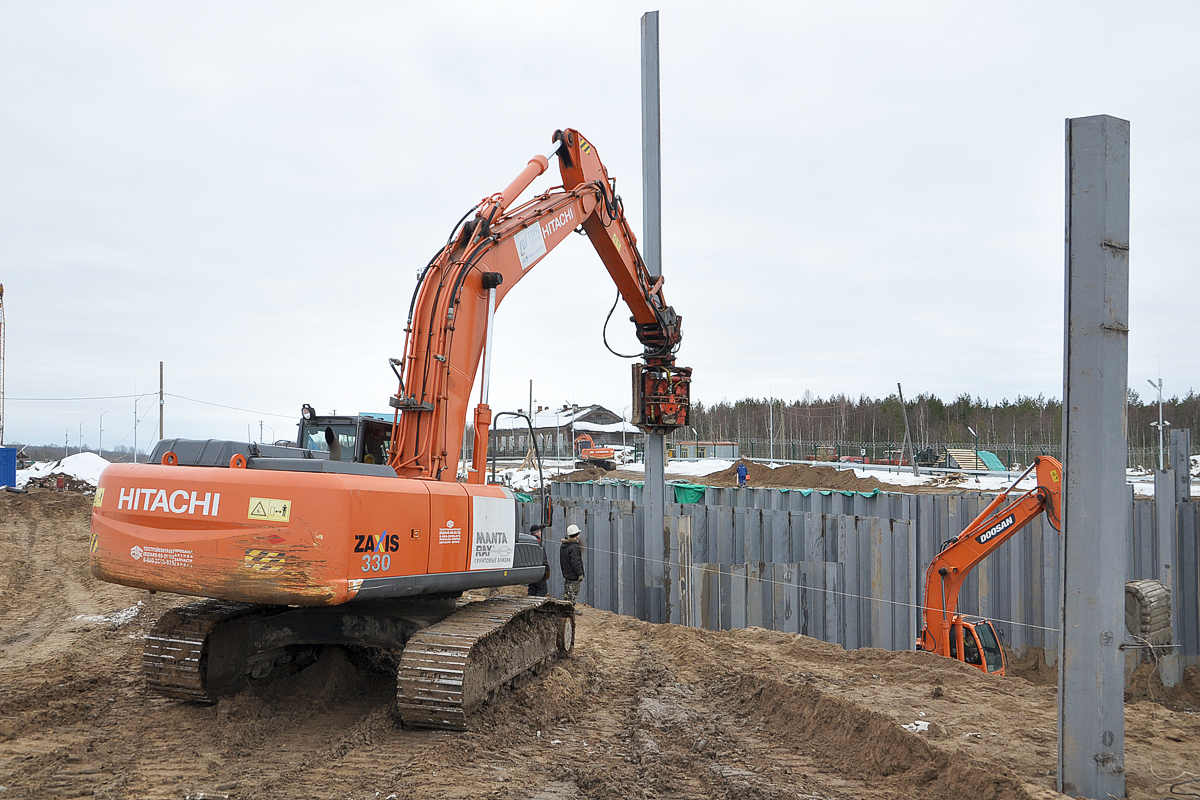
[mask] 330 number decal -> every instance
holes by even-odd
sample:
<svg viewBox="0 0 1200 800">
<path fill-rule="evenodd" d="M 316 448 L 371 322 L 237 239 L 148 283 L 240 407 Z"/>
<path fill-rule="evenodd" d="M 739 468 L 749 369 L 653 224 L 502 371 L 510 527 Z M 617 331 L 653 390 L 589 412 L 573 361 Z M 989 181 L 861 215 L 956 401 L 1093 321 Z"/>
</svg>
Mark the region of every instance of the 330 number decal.
<svg viewBox="0 0 1200 800">
<path fill-rule="evenodd" d="M 362 557 L 362 564 L 361 571 L 365 573 L 373 572 L 386 571 L 390 570 L 390 555 L 377 553 L 373 554 L 364 554 Z"/>
</svg>

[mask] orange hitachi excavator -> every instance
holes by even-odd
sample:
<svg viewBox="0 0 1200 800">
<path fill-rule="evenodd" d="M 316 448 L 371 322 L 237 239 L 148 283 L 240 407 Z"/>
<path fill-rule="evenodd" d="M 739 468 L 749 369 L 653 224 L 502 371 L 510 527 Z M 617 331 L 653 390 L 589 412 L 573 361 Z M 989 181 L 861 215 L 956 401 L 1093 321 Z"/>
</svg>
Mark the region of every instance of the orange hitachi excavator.
<svg viewBox="0 0 1200 800">
<path fill-rule="evenodd" d="M 988 555 L 1044 511 L 1055 530 L 1060 529 L 1062 467 L 1058 461 L 1048 456 L 1039 456 L 1009 489 L 997 496 L 956 538 L 946 542 L 927 568 L 924 601 L 925 624 L 917 643 L 917 649 L 934 652 L 975 666 L 987 673 L 1005 675 L 1006 663 L 992 622 L 982 617 L 957 614 L 959 591 L 969 572 Z M 1036 487 L 1014 499 L 1009 499 L 1017 484 L 1036 469 Z"/>
<path fill-rule="evenodd" d="M 690 369 L 675 366 L 681 320 L 663 298 L 661 277 L 652 276 L 641 258 L 615 188 L 593 146 L 575 129 L 555 132 L 551 153 L 535 156 L 510 185 L 467 213 L 420 275 L 409 309 L 404 359 L 391 361 L 399 383 L 389 439 L 369 448 L 340 442 L 346 433 L 324 424 L 323 436 L 301 437 L 298 448 L 212 440 L 159 441 L 150 464 L 113 464 L 103 472 L 95 498 L 90 548 L 93 575 L 123 585 L 211 598 L 167 612 L 145 642 L 143 668 L 150 689 L 169 697 L 210 702 L 276 670 L 302 667 L 326 644 L 401 649 L 397 705 L 405 724 L 462 729 L 469 711 L 506 683 L 572 649 L 574 633 L 573 605 L 552 599 L 503 596 L 465 604 L 457 598 L 467 589 L 534 583 L 544 574 L 543 551 L 534 537 L 517 532 L 515 497 L 507 488 L 484 484 L 490 411 L 487 403 L 493 316 L 497 306 L 527 271 L 578 228 L 587 234 L 631 311 L 645 362 L 634 364 L 634 421 L 648 432 L 664 433 L 688 422 Z M 474 455 L 464 483 L 458 481 L 458 459 L 472 387 L 482 359 L 482 390 L 474 414 Z M 518 206 L 512 204 L 557 154 L 563 183 Z M 306 424 L 321 424 L 310 406 L 304 407 Z"/>
<path fill-rule="evenodd" d="M 576 461 L 575 465 L 578 469 L 582 467 L 597 466 L 607 470 L 612 470 L 616 468 L 616 449 L 609 447 L 597 447 L 591 435 L 584 432 L 575 437 L 574 442 Z"/>
</svg>

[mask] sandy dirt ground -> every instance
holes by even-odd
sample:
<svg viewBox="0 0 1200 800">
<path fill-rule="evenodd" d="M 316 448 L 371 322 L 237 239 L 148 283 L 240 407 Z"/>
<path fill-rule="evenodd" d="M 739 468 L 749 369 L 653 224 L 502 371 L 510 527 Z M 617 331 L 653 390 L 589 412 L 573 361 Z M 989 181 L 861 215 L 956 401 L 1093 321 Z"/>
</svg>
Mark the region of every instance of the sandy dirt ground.
<svg viewBox="0 0 1200 800">
<path fill-rule="evenodd" d="M 96 796 L 104 798 L 327 798 L 339 800 L 518 797 L 551 800 L 582 798 L 1055 798 L 1056 714 L 1054 679 L 1034 662 L 1021 665 L 1022 676 L 998 680 L 949 660 L 917 652 L 849 651 L 808 638 L 756 629 L 720 633 L 647 623 L 588 608 L 582 609 L 574 655 L 514 688 L 474 716 L 465 734 L 406 730 L 393 717 L 394 676 L 380 660 L 332 647 L 302 672 L 246 690 L 211 707 L 149 696 L 140 679 L 141 640 L 161 611 L 187 599 L 99 583 L 88 572 L 90 496 L 37 489 L 23 495 L 0 492 L 0 799 Z M 1126 758 L 1130 798 L 1165 798 L 1172 783 L 1200 776 L 1200 678 L 1194 669 L 1172 694 L 1146 678 L 1126 703 Z M 930 723 L 922 734 L 903 728 L 917 722 Z"/>
</svg>

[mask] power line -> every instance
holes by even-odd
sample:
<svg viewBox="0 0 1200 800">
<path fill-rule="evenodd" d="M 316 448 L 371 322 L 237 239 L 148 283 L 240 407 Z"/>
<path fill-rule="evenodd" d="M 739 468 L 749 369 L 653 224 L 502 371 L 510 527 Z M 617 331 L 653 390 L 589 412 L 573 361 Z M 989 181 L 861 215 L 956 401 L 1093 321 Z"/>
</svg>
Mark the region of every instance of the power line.
<svg viewBox="0 0 1200 800">
<path fill-rule="evenodd" d="M 44 402 L 73 402 L 120 399 L 138 399 L 151 396 L 157 396 L 159 392 L 146 392 L 148 393 L 118 395 L 73 397 L 28 397 L 6 398 L 11 401 Z M 237 407 L 198 399 L 167 392 L 163 392 L 165 396 L 205 405 L 252 414 L 277 417 L 288 419 L 294 419 L 296 415 L 292 414 L 281 414 Z"/>
<path fill-rule="evenodd" d="M 258 415 L 278 417 L 288 419 L 295 419 L 296 414 L 283 414 L 247 409 L 191 398 L 171 393 L 164 392 L 165 396 L 173 397 L 179 399 L 206 405 Z"/>
<path fill-rule="evenodd" d="M 78 397 L 40 398 L 7 398 L 11 401 L 55 402 L 93 401 L 98 400 L 121 399 L 129 399 L 145 397 L 158 394 L 156 392 L 150 393 L 104 396 Z"/>
<path fill-rule="evenodd" d="M 141 424 L 154 408 L 152 403 L 135 423 L 134 427 L 131 428 L 122 439 L 118 440 L 113 447 L 114 449 L 119 446 L 134 433 L 137 425 Z M 152 395 L 156 395 L 158 393 L 149 393 Z"/>
</svg>

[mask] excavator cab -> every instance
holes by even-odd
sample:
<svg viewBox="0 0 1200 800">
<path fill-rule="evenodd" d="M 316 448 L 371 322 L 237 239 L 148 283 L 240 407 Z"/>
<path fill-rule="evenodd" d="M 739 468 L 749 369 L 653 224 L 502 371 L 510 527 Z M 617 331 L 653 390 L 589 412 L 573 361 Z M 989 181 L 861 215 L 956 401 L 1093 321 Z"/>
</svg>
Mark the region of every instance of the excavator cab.
<svg viewBox="0 0 1200 800">
<path fill-rule="evenodd" d="M 392 415 L 366 413 L 354 416 L 339 416 L 317 415 L 310 405 L 304 404 L 296 446 L 310 451 L 328 453 L 331 460 L 386 465 L 392 430 Z"/>
<path fill-rule="evenodd" d="M 995 629 L 989 620 L 976 616 L 956 616 L 952 624 L 950 639 L 950 657 L 976 667 L 987 673 L 1004 676 L 1006 672 L 1006 664 Z"/>
</svg>

